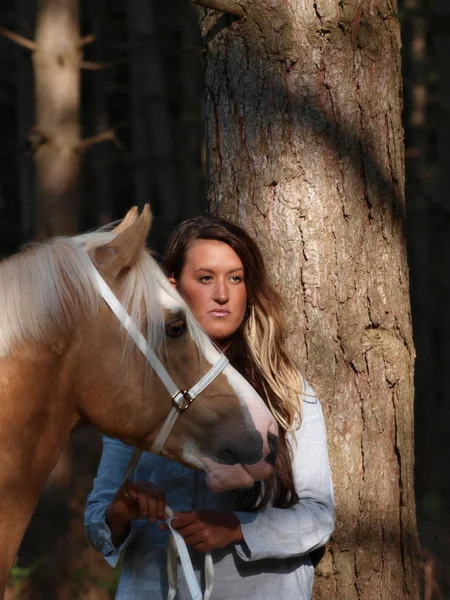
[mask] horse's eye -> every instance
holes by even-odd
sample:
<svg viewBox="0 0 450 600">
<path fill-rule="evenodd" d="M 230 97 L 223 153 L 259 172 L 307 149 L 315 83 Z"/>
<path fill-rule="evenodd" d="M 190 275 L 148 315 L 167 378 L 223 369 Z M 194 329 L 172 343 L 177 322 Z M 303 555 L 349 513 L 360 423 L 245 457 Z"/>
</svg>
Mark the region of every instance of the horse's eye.
<svg viewBox="0 0 450 600">
<path fill-rule="evenodd" d="M 166 332 L 169 337 L 174 338 L 178 338 L 186 332 L 186 322 L 182 319 L 175 321 L 166 325 Z"/>
</svg>

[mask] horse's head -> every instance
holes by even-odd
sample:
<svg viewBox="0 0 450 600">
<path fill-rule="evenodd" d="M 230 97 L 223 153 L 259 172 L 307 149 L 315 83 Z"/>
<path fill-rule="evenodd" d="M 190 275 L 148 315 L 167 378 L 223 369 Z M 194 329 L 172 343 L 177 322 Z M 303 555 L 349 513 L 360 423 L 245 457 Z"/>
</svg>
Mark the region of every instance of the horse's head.
<svg viewBox="0 0 450 600">
<path fill-rule="evenodd" d="M 140 216 L 133 209 L 115 231 L 106 233 L 89 234 L 78 238 L 92 262 L 153 348 L 171 378 L 181 390 L 191 389 L 220 358 L 220 354 L 195 321 L 186 305 L 144 248 L 151 221 L 150 211 L 147 206 Z M 229 364 L 180 415 L 161 451 L 162 455 L 206 472 L 210 489 L 219 490 L 252 485 L 253 480 L 264 479 L 272 473 L 278 438 L 276 422 L 261 397 Z M 106 304 L 101 301 L 97 312 L 79 324 L 73 356 L 77 366 L 73 392 L 80 413 L 104 432 L 146 450 L 150 449 L 172 407 L 172 399 L 164 386 Z"/>
</svg>

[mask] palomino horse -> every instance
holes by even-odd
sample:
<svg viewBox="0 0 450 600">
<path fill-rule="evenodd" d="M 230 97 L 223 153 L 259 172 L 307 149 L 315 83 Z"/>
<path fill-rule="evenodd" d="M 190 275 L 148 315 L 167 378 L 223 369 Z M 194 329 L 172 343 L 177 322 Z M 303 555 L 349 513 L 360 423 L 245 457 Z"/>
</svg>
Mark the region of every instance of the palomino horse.
<svg viewBox="0 0 450 600">
<path fill-rule="evenodd" d="M 41 490 L 72 428 L 81 421 L 89 421 L 102 431 L 145 450 L 150 450 L 172 408 L 172 401 L 165 387 L 98 292 L 98 272 L 108 285 L 156 353 L 168 374 L 182 390 L 191 389 L 222 356 L 196 323 L 185 304 L 144 247 L 151 221 L 148 205 L 139 216 L 134 208 L 114 231 L 89 233 L 75 238 L 55 238 L 44 244 L 35 245 L 0 263 L 0 598 L 3 598 L 8 573 Z M 276 422 L 254 389 L 228 364 L 176 421 L 161 451 L 162 455 L 205 471 L 210 488 L 216 490 L 247 486 L 272 474 L 277 438 Z"/>
</svg>

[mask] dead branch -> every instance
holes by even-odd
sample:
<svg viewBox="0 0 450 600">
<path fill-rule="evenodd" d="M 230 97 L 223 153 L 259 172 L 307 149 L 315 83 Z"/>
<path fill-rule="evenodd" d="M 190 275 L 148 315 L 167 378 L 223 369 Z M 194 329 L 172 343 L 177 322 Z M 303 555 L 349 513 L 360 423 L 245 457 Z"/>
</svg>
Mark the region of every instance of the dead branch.
<svg viewBox="0 0 450 600">
<path fill-rule="evenodd" d="M 82 61 L 80 64 L 80 68 L 87 70 L 100 70 L 113 69 L 126 64 L 126 61 L 122 61 L 111 63 L 100 63 L 94 62 Z"/>
<path fill-rule="evenodd" d="M 242 18 L 246 15 L 241 5 L 233 0 L 190 0 L 193 4 L 221 12 L 237 16 Z"/>
<path fill-rule="evenodd" d="M 30 129 L 27 138 L 27 142 L 26 155 L 35 154 L 42 145 L 51 143 L 51 138 L 34 124 Z"/>
<path fill-rule="evenodd" d="M 0 35 L 33 52 L 37 51 L 37 45 L 35 42 L 24 37 L 1 26 L 0 27 Z"/>
<path fill-rule="evenodd" d="M 84 47 L 85 46 L 90 44 L 96 40 L 96 35 L 94 34 L 90 34 L 81 38 L 79 42 L 79 47 L 80 49 Z"/>
<path fill-rule="evenodd" d="M 83 140 L 76 146 L 76 150 L 82 152 L 95 145 L 107 141 L 113 142 L 115 146 L 122 150 L 123 146 L 117 137 L 114 128 L 111 128 L 101 133 L 91 137 Z"/>
<path fill-rule="evenodd" d="M 203 47 L 186 47 L 178 49 L 181 52 L 187 52 L 202 53 L 206 53 L 207 51 L 207 49 Z"/>
</svg>

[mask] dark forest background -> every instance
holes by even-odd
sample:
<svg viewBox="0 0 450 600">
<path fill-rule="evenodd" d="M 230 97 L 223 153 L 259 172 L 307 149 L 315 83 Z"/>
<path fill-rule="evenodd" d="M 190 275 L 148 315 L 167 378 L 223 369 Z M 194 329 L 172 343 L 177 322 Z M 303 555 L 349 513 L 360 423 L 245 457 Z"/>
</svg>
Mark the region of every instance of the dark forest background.
<svg viewBox="0 0 450 600">
<path fill-rule="evenodd" d="M 78 231 L 86 230 L 121 218 L 130 206 L 150 201 L 155 218 L 148 245 L 160 253 L 174 224 L 205 210 L 202 50 L 198 27 L 198 10 L 186 1 L 120 0 L 81 0 L 79 7 L 81 37 L 93 34 L 96 38 L 82 48 L 85 65 L 81 75 L 80 122 L 80 168 L 76 193 L 70 199 L 78 206 Z M 413 323 L 417 355 L 416 372 L 416 478 L 417 514 L 422 550 L 424 598 L 450 598 L 450 386 L 450 205 L 450 3 L 446 0 L 399 0 L 399 16 L 402 24 L 408 237 Z M 11 575 L 11 598 L 105 600 L 113 595 L 115 576 L 85 543 L 81 519 L 85 497 L 91 486 L 101 448 L 99 435 L 86 427 L 75 434 L 51 476 Z M 2 0 L 0 8 L 0 189 L 0 255 L 5 256 L 38 237 L 39 203 L 35 155 L 45 142 L 36 126 L 32 52 L 24 46 L 22 38 L 12 40 L 9 31 L 33 41 L 37 18 L 36 3 L 29 0 Z"/>
</svg>

